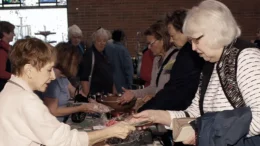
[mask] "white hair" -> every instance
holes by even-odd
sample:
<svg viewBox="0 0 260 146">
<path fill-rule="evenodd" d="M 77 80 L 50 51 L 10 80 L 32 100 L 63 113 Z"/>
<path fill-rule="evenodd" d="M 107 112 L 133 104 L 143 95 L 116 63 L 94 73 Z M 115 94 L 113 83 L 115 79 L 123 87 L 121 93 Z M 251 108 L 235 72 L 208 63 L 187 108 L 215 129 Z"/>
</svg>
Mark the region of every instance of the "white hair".
<svg viewBox="0 0 260 146">
<path fill-rule="evenodd" d="M 82 36 L 83 35 L 81 30 L 78 26 L 74 24 L 75 25 L 70 26 L 68 29 L 68 35 L 69 39 L 73 37 L 74 36 Z"/>
<path fill-rule="evenodd" d="M 237 38 L 241 35 L 241 31 L 236 21 L 228 7 L 226 6 L 222 3 L 218 1 L 214 0 L 204 0 L 197 6 L 188 11 L 183 27 L 183 33 L 188 36 L 191 37 L 199 37 L 195 35 L 203 35 L 208 41 L 207 40 L 208 45 L 212 48 L 217 48 L 226 46 L 230 44 L 233 40 Z"/>
<path fill-rule="evenodd" d="M 107 30 L 101 27 L 102 28 L 100 28 L 93 33 L 92 36 L 92 41 L 94 42 L 95 41 L 97 37 L 103 37 L 107 39 L 107 40 L 111 39 L 111 35 L 110 31 Z"/>
</svg>

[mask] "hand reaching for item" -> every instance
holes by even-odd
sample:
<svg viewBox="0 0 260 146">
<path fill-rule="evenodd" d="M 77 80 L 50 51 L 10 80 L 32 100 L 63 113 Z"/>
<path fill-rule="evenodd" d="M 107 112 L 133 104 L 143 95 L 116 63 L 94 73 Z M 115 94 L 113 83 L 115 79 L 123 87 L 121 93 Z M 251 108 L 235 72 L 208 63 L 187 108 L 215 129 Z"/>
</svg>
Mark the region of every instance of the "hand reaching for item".
<svg viewBox="0 0 260 146">
<path fill-rule="evenodd" d="M 134 96 L 133 92 L 130 90 L 123 88 L 121 89 L 125 92 L 124 93 L 120 99 L 119 102 L 120 104 L 124 104 L 130 102 L 132 99 L 133 101 Z"/>
<path fill-rule="evenodd" d="M 135 127 L 130 124 L 126 122 L 118 122 L 118 123 L 110 127 L 107 128 L 109 128 L 111 132 L 109 132 L 115 136 L 113 137 L 122 138 L 120 139 L 125 139 L 128 135 L 131 132 L 135 130 Z"/>
<path fill-rule="evenodd" d="M 132 124 L 139 123 L 145 121 L 151 122 L 152 123 L 156 123 L 156 120 L 154 116 L 155 115 L 154 110 L 145 110 L 147 111 L 142 111 L 142 112 L 132 115 L 132 118 L 127 121 L 127 122 Z M 145 127 L 140 127 L 143 128 L 147 128 Z"/>
</svg>

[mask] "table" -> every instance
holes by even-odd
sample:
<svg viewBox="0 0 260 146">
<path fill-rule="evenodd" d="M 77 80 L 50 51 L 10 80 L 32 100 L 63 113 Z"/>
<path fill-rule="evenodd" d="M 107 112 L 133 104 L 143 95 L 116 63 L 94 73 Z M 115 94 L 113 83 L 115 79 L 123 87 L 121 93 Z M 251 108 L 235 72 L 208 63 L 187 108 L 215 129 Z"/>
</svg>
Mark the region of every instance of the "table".
<svg viewBox="0 0 260 146">
<path fill-rule="evenodd" d="M 93 131 L 93 126 L 98 126 L 98 125 L 102 126 L 107 121 L 106 117 L 103 116 L 105 115 L 101 116 L 101 118 L 98 118 L 86 117 L 85 121 L 84 121 L 80 123 L 73 123 L 69 117 L 68 121 L 66 123 L 70 125 L 72 129 L 76 129 L 80 131 L 84 131 L 89 132 Z M 160 141 L 154 141 L 153 144 L 149 144 L 143 145 L 141 146 L 163 146 L 158 142 Z M 105 145 L 105 141 L 103 141 L 101 142 L 94 145 L 95 146 L 103 146 Z"/>
</svg>

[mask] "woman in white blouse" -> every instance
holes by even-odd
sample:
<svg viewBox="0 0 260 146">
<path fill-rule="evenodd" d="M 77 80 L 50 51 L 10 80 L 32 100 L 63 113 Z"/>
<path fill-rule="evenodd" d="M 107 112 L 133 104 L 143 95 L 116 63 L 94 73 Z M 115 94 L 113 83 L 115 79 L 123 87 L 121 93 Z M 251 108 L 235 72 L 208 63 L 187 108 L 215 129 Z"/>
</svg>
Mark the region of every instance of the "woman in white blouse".
<svg viewBox="0 0 260 146">
<path fill-rule="evenodd" d="M 172 119 L 176 118 L 193 117 L 200 117 L 203 113 L 216 112 L 220 112 L 226 110 L 233 110 L 233 109 L 245 106 L 250 107 L 252 112 L 252 120 L 248 136 L 260 135 L 260 86 L 260 50 L 248 42 L 240 40 L 241 31 L 231 12 L 223 3 L 213 0 L 205 0 L 197 6 L 192 8 L 188 13 L 183 28 L 183 33 L 189 37 L 192 44 L 192 48 L 206 61 L 207 66 L 211 66 L 211 72 L 208 76 L 207 84 L 202 83 L 207 76 L 203 71 L 202 82 L 192 103 L 185 111 L 170 111 L 148 110 L 135 115 L 133 121 L 148 120 L 155 123 L 158 123 L 170 126 Z M 194 144 L 195 135 L 183 143 L 187 144 Z"/>
<path fill-rule="evenodd" d="M 60 122 L 52 115 L 42 101 L 33 91 L 39 91 L 43 92 L 51 81 L 55 79 L 53 68 L 55 60 L 55 55 L 54 48 L 38 39 L 32 39 L 20 40 L 16 42 L 10 54 L 10 58 L 12 65 L 12 72 L 13 74 L 10 80 L 9 80 L 0 94 L 0 146 L 34 146 L 38 145 L 57 146 L 88 146 L 111 137 L 125 138 L 130 131 L 134 130 L 135 128 L 124 122 L 120 123 L 108 128 L 98 131 L 90 132 L 88 133 L 75 130 L 71 130 L 70 126 Z"/>
</svg>

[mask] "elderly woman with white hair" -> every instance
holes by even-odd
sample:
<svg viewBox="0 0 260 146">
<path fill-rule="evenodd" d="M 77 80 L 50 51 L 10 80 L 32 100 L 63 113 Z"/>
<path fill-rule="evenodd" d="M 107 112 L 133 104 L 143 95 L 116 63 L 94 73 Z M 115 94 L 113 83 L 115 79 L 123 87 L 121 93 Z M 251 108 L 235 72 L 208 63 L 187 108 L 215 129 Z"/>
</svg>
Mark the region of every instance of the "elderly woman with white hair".
<svg viewBox="0 0 260 146">
<path fill-rule="evenodd" d="M 92 34 L 92 38 L 93 44 L 91 48 L 87 50 L 88 51 L 84 54 L 81 64 L 80 62 L 79 75 L 82 87 L 82 90 L 86 97 L 89 94 L 103 93 L 107 94 L 109 93 L 113 93 L 113 74 L 112 67 L 108 61 L 108 59 L 104 49 L 105 49 L 107 42 L 110 38 L 111 37 L 111 33 L 107 30 L 103 28 L 99 28 Z"/>
<path fill-rule="evenodd" d="M 240 39 L 241 31 L 230 10 L 221 2 L 214 0 L 205 0 L 197 6 L 192 8 L 188 13 L 183 28 L 183 33 L 190 38 L 192 45 L 192 49 L 195 51 L 207 62 L 204 67 L 202 74 L 202 80 L 194 99 L 191 105 L 185 111 L 173 111 L 147 110 L 135 115 L 131 122 L 136 122 L 141 120 L 148 120 L 152 122 L 172 126 L 172 120 L 178 118 L 192 117 L 193 118 L 203 117 L 204 113 L 208 114 L 213 112 L 224 113 L 228 111 L 233 112 L 244 108 L 241 107 L 250 107 L 252 119 L 247 125 L 236 125 L 237 127 L 233 129 L 238 130 L 247 127 L 245 135 L 249 137 L 260 135 L 260 55 L 260 51 L 255 45 Z M 195 144 L 195 135 L 185 140 L 184 144 Z M 211 139 L 214 143 L 218 142 L 222 131 L 218 131 L 215 138 Z M 200 135 L 198 141 L 200 146 L 201 139 L 205 139 L 204 135 Z M 234 122 L 231 124 L 224 124 L 227 126 L 233 126 Z M 221 121 L 226 122 L 226 117 Z M 238 134 L 233 131 L 232 135 Z M 208 131 L 208 135 L 213 134 Z"/>
<path fill-rule="evenodd" d="M 85 44 L 82 40 L 83 34 L 81 30 L 78 26 L 74 24 L 75 25 L 70 26 L 68 29 L 68 34 L 69 42 L 67 43 L 74 45 L 72 46 L 76 46 L 77 47 L 80 54 L 83 55 L 86 49 L 86 45 Z"/>
</svg>

